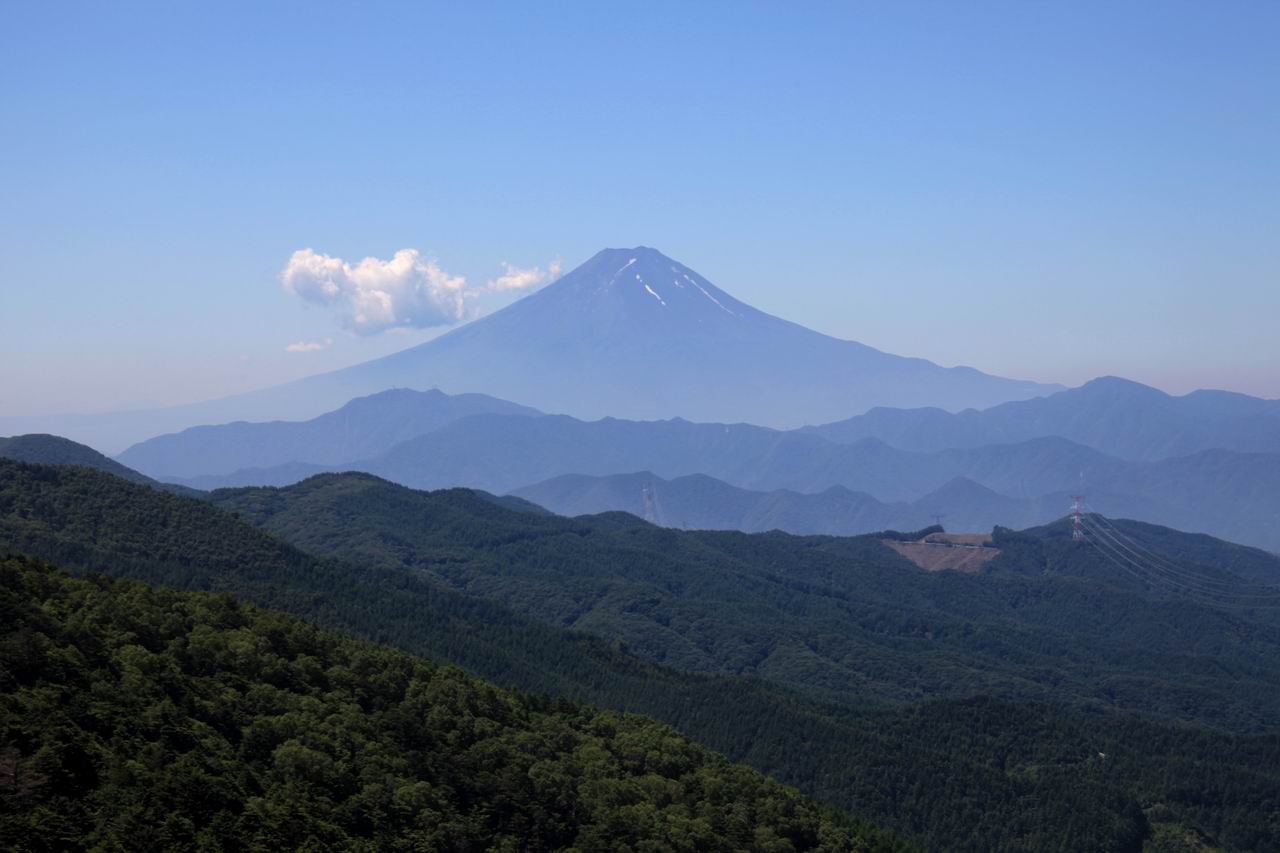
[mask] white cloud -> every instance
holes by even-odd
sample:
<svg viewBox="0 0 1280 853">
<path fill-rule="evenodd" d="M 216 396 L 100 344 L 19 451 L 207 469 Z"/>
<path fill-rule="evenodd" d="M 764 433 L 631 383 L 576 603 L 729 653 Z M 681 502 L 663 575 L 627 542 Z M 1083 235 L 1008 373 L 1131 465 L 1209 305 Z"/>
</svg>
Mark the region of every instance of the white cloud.
<svg viewBox="0 0 1280 853">
<path fill-rule="evenodd" d="M 488 291 L 502 292 L 527 290 L 560 278 L 562 268 L 561 261 L 557 259 L 549 264 L 548 268 L 544 271 L 537 267 L 522 269 L 504 261 L 502 265 L 505 270 L 504 274 L 488 281 L 487 286 Z"/>
<path fill-rule="evenodd" d="M 332 345 L 333 339 L 327 338 L 322 341 L 314 342 L 296 342 L 285 347 L 287 353 L 303 353 L 317 351 L 326 349 Z"/>
<path fill-rule="evenodd" d="M 417 249 L 401 249 L 389 260 L 368 257 L 354 265 L 338 258 L 317 253 L 308 248 L 293 253 L 280 276 L 285 291 L 309 302 L 338 308 L 344 326 L 358 334 L 371 335 L 396 327 L 425 328 L 455 323 L 465 317 L 466 279 L 462 276 L 452 276 L 440 268 L 435 259 L 424 258 Z"/>
</svg>

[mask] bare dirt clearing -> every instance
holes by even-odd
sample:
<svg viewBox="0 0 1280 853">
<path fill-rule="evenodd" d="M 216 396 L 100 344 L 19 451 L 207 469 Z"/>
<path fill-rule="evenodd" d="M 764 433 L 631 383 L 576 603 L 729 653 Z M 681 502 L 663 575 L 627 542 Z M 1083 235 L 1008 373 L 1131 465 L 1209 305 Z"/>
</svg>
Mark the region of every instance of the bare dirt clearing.
<svg viewBox="0 0 1280 853">
<path fill-rule="evenodd" d="M 948 570 L 970 573 L 980 572 L 983 566 L 1001 552 L 990 545 L 992 535 L 975 533 L 963 534 L 933 533 L 921 540 L 913 542 L 905 542 L 893 540 L 881 540 L 884 544 L 927 571 L 941 571 Z"/>
</svg>

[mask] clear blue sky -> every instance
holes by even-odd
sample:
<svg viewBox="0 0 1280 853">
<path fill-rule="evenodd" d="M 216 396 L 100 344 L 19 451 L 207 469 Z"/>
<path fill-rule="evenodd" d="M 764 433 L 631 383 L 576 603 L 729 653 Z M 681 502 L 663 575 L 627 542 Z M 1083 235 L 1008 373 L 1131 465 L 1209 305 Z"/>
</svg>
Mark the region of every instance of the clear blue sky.
<svg viewBox="0 0 1280 853">
<path fill-rule="evenodd" d="M 367 359 L 438 334 L 345 334 L 335 313 L 284 293 L 278 276 L 292 252 L 304 248 L 353 261 L 415 247 L 475 286 L 501 273 L 500 263 L 574 266 L 604 246 L 655 245 L 747 302 L 810 327 L 892 351 L 1009 375 L 1073 384 L 1109 372 L 1178 392 L 1212 385 L 1280 398 L 1280 2 L 669 3 L 347 4 L 341 3 L 6 3 L 0 22 L 0 415 L 86 410 L 205 399 Z M 488 311 L 512 297 L 488 294 L 471 303 Z M 288 344 L 328 341 L 327 349 L 290 353 Z"/>
</svg>

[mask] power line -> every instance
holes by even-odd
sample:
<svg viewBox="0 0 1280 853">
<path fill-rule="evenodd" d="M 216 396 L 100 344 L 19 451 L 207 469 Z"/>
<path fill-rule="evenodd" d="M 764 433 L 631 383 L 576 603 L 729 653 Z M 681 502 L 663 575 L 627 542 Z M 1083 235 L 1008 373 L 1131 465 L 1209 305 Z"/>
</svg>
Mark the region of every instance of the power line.
<svg viewBox="0 0 1280 853">
<path fill-rule="evenodd" d="M 1090 542 L 1099 553 L 1109 561 L 1144 584 L 1167 594 L 1176 594 L 1192 602 L 1210 607 L 1226 609 L 1247 610 L 1280 606 L 1276 603 L 1265 602 L 1255 603 L 1222 599 L 1222 593 L 1207 594 L 1172 582 L 1165 578 L 1148 574 L 1141 565 L 1134 562 L 1122 554 L 1101 545 L 1096 540 Z"/>
<path fill-rule="evenodd" d="M 1255 598 L 1280 598 L 1280 591 L 1260 584 L 1236 583 L 1220 580 L 1189 570 L 1128 536 L 1105 517 L 1097 513 L 1091 513 L 1090 522 L 1108 534 L 1115 544 L 1132 555 L 1148 562 L 1165 574 L 1212 591 L 1214 587 L 1223 590 L 1230 590 L 1232 595 L 1240 595 L 1239 590 L 1243 587 L 1253 586 L 1259 588 L 1259 592 L 1248 596 Z"/>
<path fill-rule="evenodd" d="M 1208 606 L 1245 609 L 1280 606 L 1280 602 L 1271 603 L 1267 599 L 1280 598 L 1280 592 L 1265 594 L 1252 594 L 1245 592 L 1229 592 L 1210 588 L 1199 583 L 1217 583 L 1204 578 L 1185 573 L 1171 574 L 1168 569 L 1129 549 L 1103 526 L 1106 519 L 1095 513 L 1080 516 L 1083 539 L 1091 544 L 1097 552 L 1126 573 L 1147 585 L 1159 588 L 1166 593 L 1175 592 Z"/>
<path fill-rule="evenodd" d="M 1119 547 L 1116 543 L 1090 524 L 1085 527 L 1090 535 L 1087 540 L 1099 552 L 1145 583 L 1158 586 L 1162 584 L 1172 587 L 1177 590 L 1196 596 L 1208 593 L 1182 583 L 1152 570 L 1150 566 L 1139 559 L 1131 556 Z"/>
<path fill-rule="evenodd" d="M 1159 588 L 1167 592 L 1177 592 L 1206 603 L 1222 604 L 1221 599 L 1234 597 L 1229 593 L 1195 586 L 1163 574 L 1150 564 L 1125 552 L 1117 543 L 1097 528 L 1090 525 L 1085 527 L 1091 535 L 1090 542 L 1101 554 L 1128 571 L 1144 583 Z"/>
</svg>

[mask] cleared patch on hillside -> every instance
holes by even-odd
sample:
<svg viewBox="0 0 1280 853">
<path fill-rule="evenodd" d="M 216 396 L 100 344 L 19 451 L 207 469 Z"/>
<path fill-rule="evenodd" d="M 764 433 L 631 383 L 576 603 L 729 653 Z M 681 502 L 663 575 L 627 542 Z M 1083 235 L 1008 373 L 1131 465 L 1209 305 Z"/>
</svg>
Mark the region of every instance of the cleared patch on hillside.
<svg viewBox="0 0 1280 853">
<path fill-rule="evenodd" d="M 933 533 L 921 540 L 910 542 L 884 539 L 883 544 L 930 572 L 949 570 L 967 573 L 979 573 L 984 565 L 1001 552 L 990 545 L 992 538 L 990 534 L 970 533 L 963 534 Z"/>
</svg>

